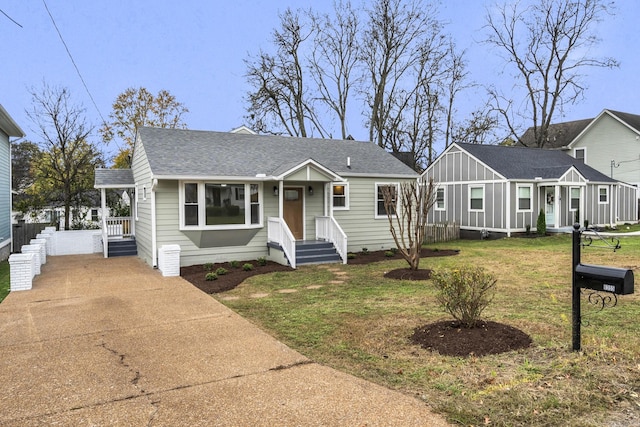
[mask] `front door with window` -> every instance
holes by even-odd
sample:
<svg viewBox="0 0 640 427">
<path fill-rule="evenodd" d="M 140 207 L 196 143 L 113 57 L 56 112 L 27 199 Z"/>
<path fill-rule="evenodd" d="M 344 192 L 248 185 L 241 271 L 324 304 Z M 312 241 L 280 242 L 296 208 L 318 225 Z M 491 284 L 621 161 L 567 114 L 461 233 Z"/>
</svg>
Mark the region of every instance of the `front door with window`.
<svg viewBox="0 0 640 427">
<path fill-rule="evenodd" d="M 551 226 L 555 226 L 555 187 L 546 187 L 545 196 L 545 205 L 546 223 L 547 227 Z"/>
<path fill-rule="evenodd" d="M 304 240 L 303 200 L 303 188 L 297 188 L 285 187 L 283 197 L 283 213 L 284 219 L 296 240 Z"/>
</svg>

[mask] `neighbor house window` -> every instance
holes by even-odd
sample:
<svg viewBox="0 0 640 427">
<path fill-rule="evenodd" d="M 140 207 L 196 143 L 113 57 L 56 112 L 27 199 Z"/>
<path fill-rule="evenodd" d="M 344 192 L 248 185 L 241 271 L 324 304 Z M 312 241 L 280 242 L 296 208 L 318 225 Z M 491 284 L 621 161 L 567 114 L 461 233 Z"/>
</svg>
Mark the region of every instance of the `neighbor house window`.
<svg viewBox="0 0 640 427">
<path fill-rule="evenodd" d="M 183 226 L 197 226 L 214 229 L 233 228 L 261 224 L 260 184 L 195 182 L 182 184 L 180 194 L 183 207 L 183 217 L 182 222 Z"/>
<path fill-rule="evenodd" d="M 608 202 L 608 187 L 604 186 L 599 186 L 598 189 L 598 198 L 599 204 L 607 204 Z"/>
<path fill-rule="evenodd" d="M 349 209 L 348 188 L 348 184 L 344 183 L 334 184 L 332 186 L 333 208 L 337 210 L 344 210 Z"/>
<path fill-rule="evenodd" d="M 580 204 L 580 195 L 581 191 L 579 187 L 571 187 L 570 190 L 570 210 L 573 211 L 579 210 Z"/>
<path fill-rule="evenodd" d="M 470 196 L 469 206 L 471 211 L 482 211 L 484 208 L 484 187 L 470 187 L 470 193 L 469 198 Z"/>
<path fill-rule="evenodd" d="M 577 148 L 575 149 L 574 150 L 574 157 L 584 163 L 586 162 L 586 149 L 584 148 Z"/>
<path fill-rule="evenodd" d="M 436 210 L 445 210 L 445 188 L 437 188 L 436 193 L 435 211 Z"/>
<path fill-rule="evenodd" d="M 98 209 L 96 208 L 92 208 L 91 211 L 91 221 L 96 222 L 99 220 L 98 215 Z"/>
<path fill-rule="evenodd" d="M 398 184 L 376 184 L 376 208 L 375 217 L 387 217 L 387 210 L 385 206 L 385 193 L 389 195 L 390 201 L 390 214 L 395 215 L 397 208 L 397 204 Z"/>
<path fill-rule="evenodd" d="M 532 207 L 532 198 L 531 200 L 532 192 L 532 188 L 529 184 L 525 186 L 517 186 L 518 208 L 519 211 L 531 211 Z"/>
</svg>

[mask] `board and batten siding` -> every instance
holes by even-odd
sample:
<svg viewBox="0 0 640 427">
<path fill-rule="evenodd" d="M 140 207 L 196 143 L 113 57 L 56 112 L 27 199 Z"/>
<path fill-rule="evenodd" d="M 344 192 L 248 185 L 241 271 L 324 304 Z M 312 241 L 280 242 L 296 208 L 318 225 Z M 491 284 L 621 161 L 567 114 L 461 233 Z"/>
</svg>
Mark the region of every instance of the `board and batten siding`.
<svg viewBox="0 0 640 427">
<path fill-rule="evenodd" d="M 336 220 L 348 237 L 347 250 L 351 252 L 359 252 L 365 247 L 369 250 L 378 250 L 389 249 L 396 246 L 390 231 L 390 226 L 387 217 L 376 218 L 376 184 L 399 184 L 403 182 L 416 182 L 416 179 L 348 177 L 349 205 L 349 210 L 334 210 L 333 215 Z"/>
<path fill-rule="evenodd" d="M 138 256 L 150 265 L 153 265 L 152 224 L 152 207 L 151 203 L 153 198 L 151 196 L 152 181 L 150 168 L 143 144 L 138 140 L 133 153 L 132 170 L 135 185 L 135 193 L 131 204 L 137 206 L 137 210 L 134 214 L 136 241 Z M 144 188 L 146 188 L 146 201 L 144 198 Z"/>
<path fill-rule="evenodd" d="M 623 182 L 635 184 L 640 183 L 640 139 L 638 134 L 609 114 L 604 112 L 590 127 L 584 134 L 571 145 L 570 155 L 575 156 L 575 149 L 584 148 L 586 157 L 585 163 L 607 176 Z M 611 176 L 611 160 L 620 165 L 613 168 L 613 176 Z"/>
<path fill-rule="evenodd" d="M 636 222 L 638 218 L 637 188 L 623 183 L 618 183 L 617 188 L 617 223 Z"/>
<path fill-rule="evenodd" d="M 496 172 L 457 147 L 452 147 L 447 153 L 436 160 L 426 171 L 424 181 L 427 182 L 431 177 L 435 186 L 445 189 L 445 210 L 436 210 L 435 206 L 429 213 L 429 223 L 450 222 L 456 222 L 464 229 L 479 230 L 486 229 L 490 231 L 505 231 L 507 224 L 505 211 L 507 204 L 507 195 L 509 183 Z M 479 211 L 473 211 L 469 209 L 471 187 L 482 187 L 484 192 L 483 209 Z"/>
</svg>

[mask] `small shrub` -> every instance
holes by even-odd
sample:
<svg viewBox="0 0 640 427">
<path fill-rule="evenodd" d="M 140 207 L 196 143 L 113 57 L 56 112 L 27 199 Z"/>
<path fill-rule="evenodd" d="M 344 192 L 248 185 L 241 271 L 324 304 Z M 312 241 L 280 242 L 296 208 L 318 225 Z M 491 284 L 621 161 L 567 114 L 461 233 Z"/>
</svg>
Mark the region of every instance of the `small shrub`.
<svg viewBox="0 0 640 427">
<path fill-rule="evenodd" d="M 219 267 L 216 271 L 215 273 L 219 276 L 220 276 L 224 275 L 228 273 L 228 270 L 223 267 Z"/>
<path fill-rule="evenodd" d="M 394 257 L 395 255 L 395 253 L 393 251 L 389 250 L 384 253 L 385 257 Z"/>
<path fill-rule="evenodd" d="M 481 314 L 493 299 L 495 292 L 496 279 L 481 267 L 464 266 L 458 269 L 438 271 L 432 273 L 431 277 L 438 291 L 437 300 L 444 310 L 450 314 L 466 328 L 473 328 L 480 319 Z"/>
<path fill-rule="evenodd" d="M 260 266 L 264 266 L 267 265 L 267 261 L 266 257 L 259 257 L 257 260 L 257 264 Z"/>
<path fill-rule="evenodd" d="M 203 265 L 205 271 L 212 271 L 214 263 L 208 262 Z"/>
<path fill-rule="evenodd" d="M 391 250 L 390 251 L 394 253 L 395 254 L 399 253 L 398 252 L 398 248 L 397 247 L 393 247 L 389 249 Z"/>
<path fill-rule="evenodd" d="M 240 265 L 239 261 L 234 260 L 229 263 L 231 268 L 239 268 Z"/>
<path fill-rule="evenodd" d="M 369 252 L 368 248 L 364 247 L 363 247 L 361 251 L 362 255 L 368 255 L 369 253 Z"/>
<path fill-rule="evenodd" d="M 589 220 L 584 220 L 584 227 L 585 229 L 589 227 Z"/>
<path fill-rule="evenodd" d="M 530 224 L 526 224 L 525 228 L 526 230 L 526 235 L 530 235 L 531 233 L 531 226 Z"/>
<path fill-rule="evenodd" d="M 205 279 L 207 281 L 213 281 L 218 279 L 218 275 L 217 274 L 213 272 L 210 272 L 206 274 Z"/>
<path fill-rule="evenodd" d="M 537 234 L 541 236 L 547 235 L 546 234 L 546 217 L 543 209 L 540 209 L 540 210 L 537 221 Z"/>
<path fill-rule="evenodd" d="M 349 252 L 348 254 L 347 252 L 347 259 L 354 259 L 356 258 L 356 254 L 354 253 Z"/>
<path fill-rule="evenodd" d="M 253 264 L 249 263 L 245 263 L 242 267 L 243 270 L 246 271 L 250 271 L 254 269 L 254 268 Z"/>
</svg>

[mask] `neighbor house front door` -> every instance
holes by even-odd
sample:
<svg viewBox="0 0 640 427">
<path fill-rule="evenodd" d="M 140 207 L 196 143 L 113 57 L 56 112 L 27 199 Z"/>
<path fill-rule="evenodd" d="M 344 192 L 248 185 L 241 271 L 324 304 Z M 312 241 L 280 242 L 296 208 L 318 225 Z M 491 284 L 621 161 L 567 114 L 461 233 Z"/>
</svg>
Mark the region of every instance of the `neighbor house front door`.
<svg viewBox="0 0 640 427">
<path fill-rule="evenodd" d="M 284 193 L 283 213 L 284 219 L 296 240 L 304 240 L 303 202 L 303 188 L 286 187 L 283 189 Z"/>
<path fill-rule="evenodd" d="M 546 225 L 554 227 L 555 225 L 555 187 L 546 187 L 545 192 L 545 203 Z"/>
</svg>

